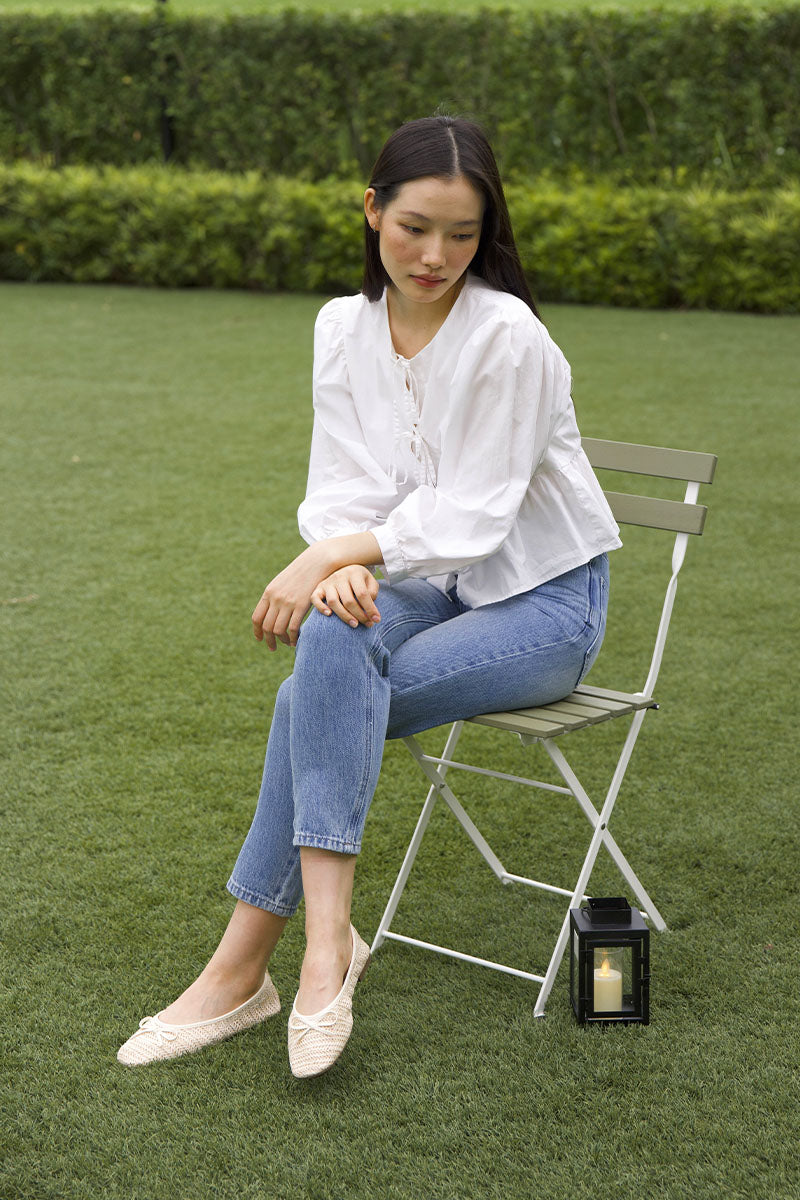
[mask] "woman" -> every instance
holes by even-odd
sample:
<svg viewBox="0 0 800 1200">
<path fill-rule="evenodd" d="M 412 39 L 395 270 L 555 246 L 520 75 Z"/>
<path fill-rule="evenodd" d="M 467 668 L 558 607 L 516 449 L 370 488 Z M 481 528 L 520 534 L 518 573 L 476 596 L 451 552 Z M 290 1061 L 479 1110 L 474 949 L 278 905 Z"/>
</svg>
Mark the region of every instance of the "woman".
<svg viewBox="0 0 800 1200">
<path fill-rule="evenodd" d="M 238 901 L 218 948 L 199 978 L 159 1016 L 145 1018 L 117 1056 L 132 1065 L 191 1052 L 265 1020 L 281 1007 L 266 967 L 287 921 L 305 896 L 306 950 L 288 1029 L 290 1066 L 296 1077 L 317 1075 L 335 1063 L 351 1033 L 353 991 L 369 960 L 368 948 L 349 922 L 354 870 L 367 810 L 377 781 L 384 741 L 481 712 L 548 703 L 570 692 L 588 670 L 602 642 L 607 602 L 607 551 L 620 545 L 617 528 L 582 449 L 571 403 L 569 366 L 539 320 L 522 271 L 494 156 L 480 128 L 465 120 L 437 117 L 405 124 L 390 137 L 377 160 L 364 200 L 366 257 L 362 294 L 326 303 L 315 322 L 314 423 L 307 493 L 298 513 L 307 548 L 268 584 L 253 614 L 254 635 L 274 651 L 278 641 L 296 648 L 294 673 L 278 690 L 257 811 L 227 887 Z"/>
</svg>

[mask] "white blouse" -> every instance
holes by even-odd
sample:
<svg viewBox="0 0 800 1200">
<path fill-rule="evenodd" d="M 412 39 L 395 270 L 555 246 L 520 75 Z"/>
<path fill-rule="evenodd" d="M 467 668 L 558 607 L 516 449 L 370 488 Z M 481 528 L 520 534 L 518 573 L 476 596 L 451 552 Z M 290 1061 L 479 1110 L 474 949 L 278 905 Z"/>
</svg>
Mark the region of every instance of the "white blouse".
<svg viewBox="0 0 800 1200">
<path fill-rule="evenodd" d="M 356 531 L 371 531 L 381 547 L 384 573 L 391 584 L 409 577 L 424 577 L 444 591 L 456 585 L 458 598 L 471 607 L 498 601 L 528 590 L 621 545 L 615 520 L 582 449 L 570 394 L 570 370 L 564 356 L 524 302 L 469 275 L 453 307 L 432 341 L 410 360 L 398 355 L 392 345 L 385 294 L 377 303 L 359 295 L 332 300 L 321 309 L 315 327 L 313 391 L 314 421 L 307 492 L 298 512 L 300 532 L 307 542 Z"/>
</svg>

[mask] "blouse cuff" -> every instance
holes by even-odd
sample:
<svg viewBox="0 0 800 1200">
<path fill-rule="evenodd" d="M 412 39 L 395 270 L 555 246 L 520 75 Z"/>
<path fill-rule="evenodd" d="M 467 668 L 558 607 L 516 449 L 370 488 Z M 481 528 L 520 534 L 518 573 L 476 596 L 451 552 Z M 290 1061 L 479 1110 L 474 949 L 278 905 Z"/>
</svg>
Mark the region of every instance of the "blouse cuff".
<svg viewBox="0 0 800 1200">
<path fill-rule="evenodd" d="M 383 563 L 381 570 L 390 584 L 398 582 L 409 577 L 410 572 L 397 540 L 394 534 L 386 523 L 371 530 L 378 543 L 382 555 Z"/>
<path fill-rule="evenodd" d="M 298 523 L 299 531 L 304 540 L 310 545 L 329 538 L 356 533 L 372 531 L 372 524 L 368 521 L 359 522 L 317 514 L 308 517 L 304 519 L 303 506 L 298 509 Z"/>
</svg>

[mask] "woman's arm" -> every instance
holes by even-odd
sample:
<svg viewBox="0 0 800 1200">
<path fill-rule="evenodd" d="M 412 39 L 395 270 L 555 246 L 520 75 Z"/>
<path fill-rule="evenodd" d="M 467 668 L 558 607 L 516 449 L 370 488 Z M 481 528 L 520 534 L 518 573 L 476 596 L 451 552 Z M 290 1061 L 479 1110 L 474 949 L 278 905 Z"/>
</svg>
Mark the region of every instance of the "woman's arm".
<svg viewBox="0 0 800 1200">
<path fill-rule="evenodd" d="M 301 624 L 312 603 L 328 616 L 332 612 L 352 625 L 373 623 L 380 618 L 373 599 L 377 594 L 377 583 L 367 567 L 382 564 L 382 554 L 376 538 L 370 531 L 326 538 L 308 547 L 268 584 L 252 616 L 255 638 L 265 642 L 270 650 L 275 650 L 277 640 L 292 646 L 296 644 Z"/>
<path fill-rule="evenodd" d="M 345 346 L 343 319 L 366 302 L 362 296 L 332 300 L 320 310 L 315 324 L 314 347 L 313 392 L 314 417 L 306 494 L 297 511 L 300 534 L 308 544 L 347 534 L 370 530 L 383 521 L 397 502 L 397 486 L 385 465 L 378 462 L 365 437 L 363 415 L 357 411 L 350 376 L 351 366 Z M 368 353 L 363 333 L 350 355 Z M 390 405 L 384 419 L 391 421 Z M 374 402 L 378 411 L 383 407 Z"/>
</svg>

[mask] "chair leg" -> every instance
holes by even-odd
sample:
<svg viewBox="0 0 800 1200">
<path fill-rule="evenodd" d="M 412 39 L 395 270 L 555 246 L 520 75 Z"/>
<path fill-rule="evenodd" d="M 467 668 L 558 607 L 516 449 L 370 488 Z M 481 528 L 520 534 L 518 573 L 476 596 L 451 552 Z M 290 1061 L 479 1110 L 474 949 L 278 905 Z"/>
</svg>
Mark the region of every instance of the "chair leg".
<svg viewBox="0 0 800 1200">
<path fill-rule="evenodd" d="M 534 1009 L 534 1018 L 545 1016 L 544 1009 L 565 951 L 569 932 L 569 909 L 563 922 L 542 983 L 540 987 Z M 570 908 L 579 902 L 577 900 L 570 903 Z"/>
<path fill-rule="evenodd" d="M 438 796 L 440 787 L 449 768 L 440 765 L 435 773 L 436 781 L 431 777 L 431 785 L 424 805 L 385 910 L 382 916 L 371 947 L 372 954 L 384 943 L 386 933 L 390 927 L 404 890 Z M 450 731 L 442 754 L 442 758 L 449 758 L 454 751 L 461 734 L 464 722 L 455 722 Z M 414 739 L 404 739 L 407 744 Z"/>
<path fill-rule="evenodd" d="M 534 1017 L 544 1016 L 544 1009 L 565 951 L 569 934 L 569 910 L 579 905 L 581 898 L 586 892 L 599 850 L 604 840 L 604 834 L 608 818 L 613 808 L 615 797 L 610 790 L 595 826 L 594 831 L 571 899 L 542 984 L 537 999 L 534 1010 Z"/>
<path fill-rule="evenodd" d="M 478 829 L 443 778 L 441 763 L 435 767 L 436 760 L 430 760 L 422 752 L 415 738 L 409 737 L 404 741 L 421 769 L 430 780 L 433 788 L 437 791 L 495 875 L 504 883 L 509 883 L 509 878 L 502 863 Z M 450 758 L 449 742 L 441 757 Z"/>
<path fill-rule="evenodd" d="M 646 711 L 641 709 L 635 716 L 629 731 L 602 808 L 598 813 L 559 748 L 551 741 L 543 741 L 545 748 L 593 825 L 593 834 L 567 911 L 534 1008 L 534 1017 L 544 1016 L 544 1009 L 565 951 L 569 935 L 569 908 L 577 907 L 587 888 L 601 845 L 605 845 L 620 868 L 623 863 L 626 869 L 623 873 L 633 889 L 639 903 L 645 908 L 649 917 L 660 931 L 667 929 L 663 919 L 607 830 L 618 792 Z"/>
<path fill-rule="evenodd" d="M 667 928 L 664 919 L 607 828 L 606 817 L 602 840 L 608 852 L 633 892 L 641 910 L 659 932 L 664 932 Z M 594 828 L 600 820 L 600 815 L 558 746 L 551 741 L 543 741 L 544 747 Z M 646 711 L 642 710 L 635 717 L 606 797 L 606 804 L 611 798 L 611 808 L 607 811 L 610 817 L 635 742 Z"/>
</svg>

